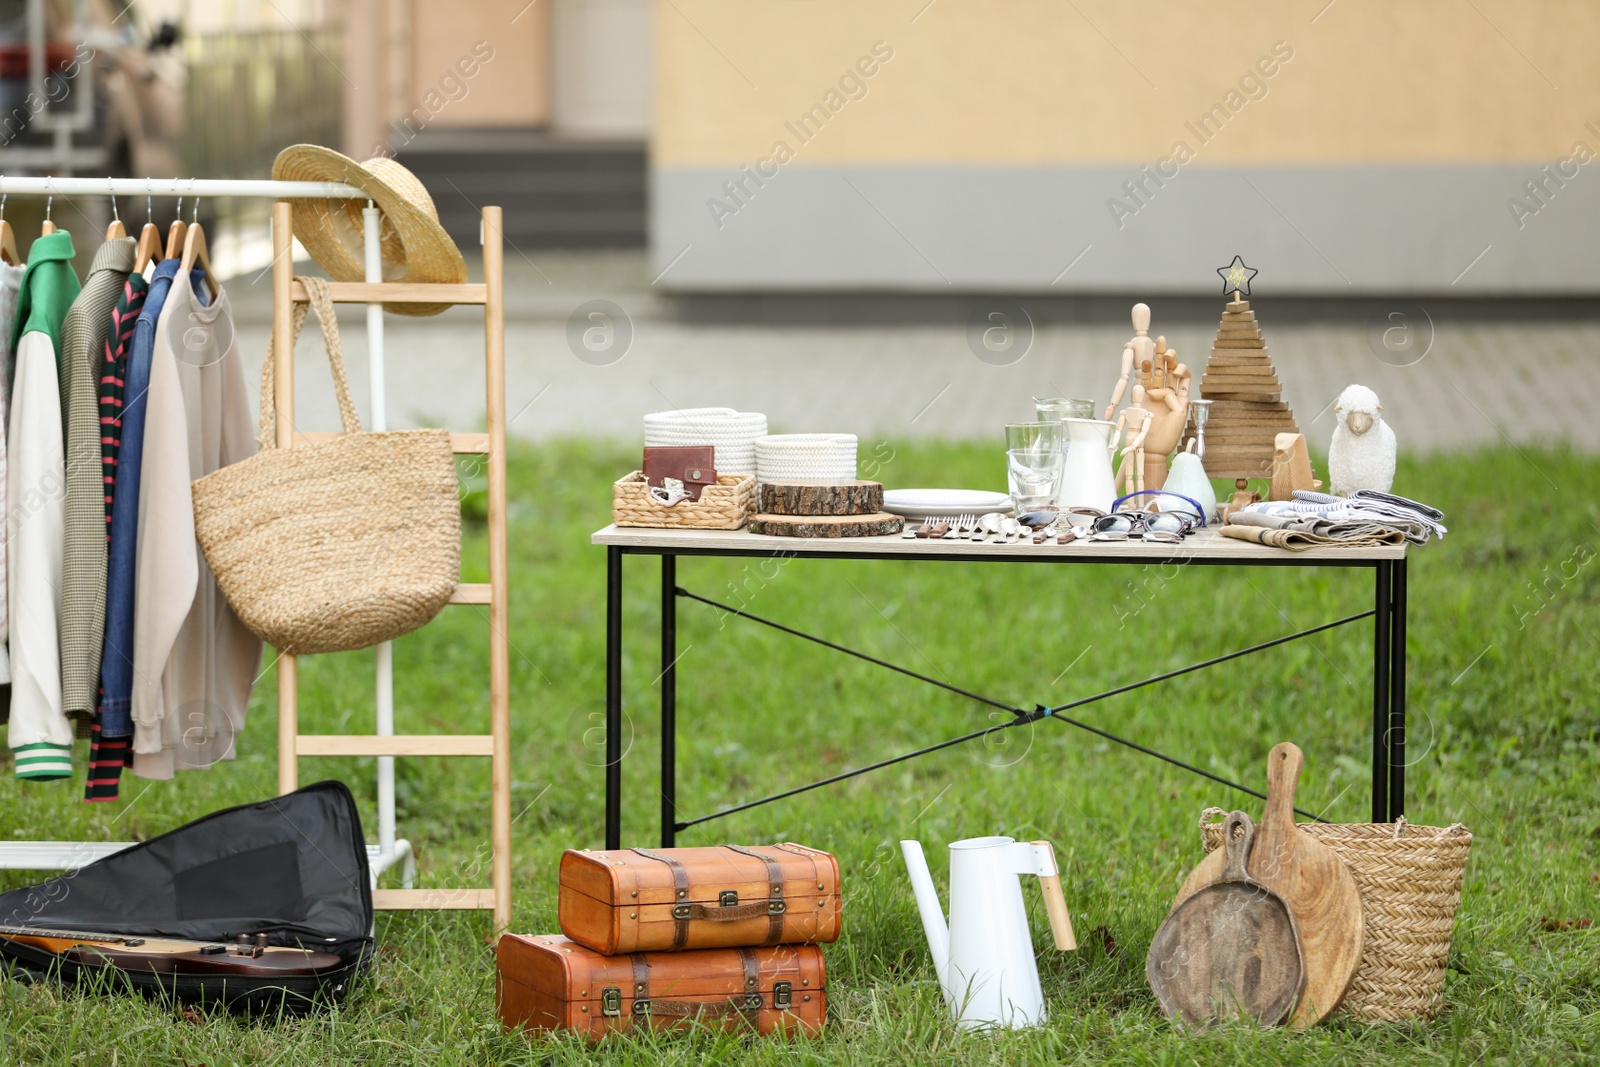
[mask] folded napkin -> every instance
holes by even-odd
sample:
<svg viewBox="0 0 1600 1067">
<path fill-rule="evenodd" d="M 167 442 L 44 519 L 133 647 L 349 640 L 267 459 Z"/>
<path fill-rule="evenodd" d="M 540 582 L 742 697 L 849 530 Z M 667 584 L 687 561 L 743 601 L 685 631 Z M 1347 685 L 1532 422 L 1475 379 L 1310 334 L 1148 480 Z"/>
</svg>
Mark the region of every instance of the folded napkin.
<svg viewBox="0 0 1600 1067">
<path fill-rule="evenodd" d="M 1268 501 L 1250 505 L 1234 516 L 1251 512 L 1318 518 L 1334 522 L 1370 524 L 1400 531 L 1411 543 L 1424 544 L 1433 536 L 1443 537 L 1448 530 L 1441 522 L 1443 513 L 1431 507 L 1397 495 L 1362 489 L 1346 498 L 1307 490 L 1296 490 L 1292 501 Z"/>
<path fill-rule="evenodd" d="M 1407 536 L 1400 530 L 1376 524 L 1356 522 L 1332 522 L 1316 518 L 1298 521 L 1285 516 L 1236 513 L 1219 529 L 1222 536 L 1294 551 L 1303 551 L 1318 547 L 1373 547 L 1404 544 Z"/>
</svg>

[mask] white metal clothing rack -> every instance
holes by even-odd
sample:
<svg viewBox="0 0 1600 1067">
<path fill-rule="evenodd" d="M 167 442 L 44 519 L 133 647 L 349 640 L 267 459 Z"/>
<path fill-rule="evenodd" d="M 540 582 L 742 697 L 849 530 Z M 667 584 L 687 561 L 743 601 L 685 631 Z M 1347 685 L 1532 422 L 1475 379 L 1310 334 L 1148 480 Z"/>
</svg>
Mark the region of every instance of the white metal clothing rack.
<svg viewBox="0 0 1600 1067">
<path fill-rule="evenodd" d="M 258 180 L 20 177 L 0 177 L 0 194 L 36 196 L 126 196 L 271 198 L 279 201 L 302 198 L 337 199 L 368 198 L 365 191 L 343 183 Z M 394 754 L 377 756 L 378 845 L 368 847 L 374 884 L 381 873 L 399 864 L 403 886 L 410 890 L 415 870 L 411 844 L 395 835 Z M 0 869 L 72 869 L 130 846 L 132 842 L 0 842 Z M 395 894 L 391 907 L 494 907 L 498 926 L 509 922 L 509 822 L 495 805 L 495 890 L 471 896 L 471 903 L 447 899 L 443 904 L 429 898 L 440 894 Z M 367 302 L 371 430 L 387 429 L 382 302 Z M 375 678 L 375 736 L 393 737 L 394 723 L 391 647 L 387 642 L 377 646 Z M 379 210 L 369 198 L 363 212 L 366 284 L 382 283 Z M 498 694 L 493 749 L 496 776 L 509 771 L 504 726 L 506 695 Z M 503 391 L 503 381 L 496 381 L 491 357 L 491 379 L 487 384 L 493 410 L 496 389 Z M 290 235 L 275 233 L 274 247 L 289 248 Z M 504 574 L 495 583 L 501 590 L 497 613 L 504 614 Z M 274 228 L 287 228 L 287 211 L 275 213 Z M 302 748 L 298 752 L 280 753 L 280 765 L 300 754 L 313 754 Z M 492 462 L 504 463 L 502 446 L 492 450 Z M 280 391 L 292 380 L 280 371 L 278 378 Z M 280 669 L 280 683 L 294 684 L 292 667 L 286 680 Z M 279 403 L 280 418 L 293 408 Z M 375 742 L 373 750 L 388 748 L 383 742 Z"/>
</svg>

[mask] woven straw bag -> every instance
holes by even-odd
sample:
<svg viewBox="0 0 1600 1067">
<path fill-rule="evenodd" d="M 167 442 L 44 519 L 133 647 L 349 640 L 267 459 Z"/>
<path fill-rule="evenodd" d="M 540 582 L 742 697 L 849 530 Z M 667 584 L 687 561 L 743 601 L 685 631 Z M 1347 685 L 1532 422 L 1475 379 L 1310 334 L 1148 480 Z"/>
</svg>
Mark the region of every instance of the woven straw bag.
<svg viewBox="0 0 1600 1067">
<path fill-rule="evenodd" d="M 1473 835 L 1459 823 L 1446 828 L 1413 825 L 1401 818 L 1393 824 L 1339 824 L 1299 823 L 1299 830 L 1331 848 L 1346 862 L 1360 893 L 1366 929 L 1362 956 L 1349 988 L 1335 1013 L 1365 1022 L 1432 1018 L 1442 1005 L 1444 980 L 1465 866 Z M 1205 851 L 1212 852 L 1223 844 L 1223 823 L 1211 821 L 1224 812 L 1215 806 L 1202 812 L 1200 824 Z"/>
<path fill-rule="evenodd" d="M 442 429 L 363 433 L 349 391 L 327 280 L 301 277 L 324 333 L 344 434 L 328 442 L 292 448 L 274 448 L 274 361 L 270 345 L 262 375 L 260 453 L 192 483 L 196 533 L 207 562 L 230 606 L 250 630 L 284 654 L 309 654 L 364 648 L 406 633 L 429 622 L 449 600 L 459 580 L 460 513 L 450 434 Z M 296 304 L 292 333 L 297 339 L 308 309 Z"/>
</svg>

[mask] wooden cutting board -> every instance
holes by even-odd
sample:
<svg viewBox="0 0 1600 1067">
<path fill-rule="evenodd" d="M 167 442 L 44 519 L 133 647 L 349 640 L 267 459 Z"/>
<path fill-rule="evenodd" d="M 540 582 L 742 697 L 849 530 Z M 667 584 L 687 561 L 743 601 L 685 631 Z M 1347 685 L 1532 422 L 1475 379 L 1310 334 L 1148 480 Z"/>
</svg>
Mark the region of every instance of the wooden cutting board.
<svg viewBox="0 0 1600 1067">
<path fill-rule="evenodd" d="M 1269 754 L 1267 800 L 1246 867 L 1252 877 L 1284 898 L 1297 922 L 1306 974 L 1304 992 L 1288 1022 L 1291 1026 L 1306 1027 L 1322 1020 L 1339 1004 L 1360 962 L 1364 937 L 1364 920 L 1359 891 L 1344 861 L 1329 847 L 1301 832 L 1294 823 L 1294 799 L 1304 755 L 1292 742 L 1276 745 Z M 1226 848 L 1218 848 L 1193 870 L 1175 898 L 1174 908 L 1221 875 L 1227 863 Z"/>
<path fill-rule="evenodd" d="M 1218 879 L 1200 888 L 1172 911 L 1157 932 L 1147 956 L 1146 975 L 1166 1015 L 1186 1027 L 1205 1026 L 1219 1018 L 1238 1018 L 1265 1027 L 1279 1024 L 1296 1004 L 1304 984 L 1304 967 L 1294 918 L 1282 897 L 1248 875 L 1245 860 L 1256 832 L 1247 813 L 1234 811 L 1225 823 L 1224 867 Z"/>
</svg>

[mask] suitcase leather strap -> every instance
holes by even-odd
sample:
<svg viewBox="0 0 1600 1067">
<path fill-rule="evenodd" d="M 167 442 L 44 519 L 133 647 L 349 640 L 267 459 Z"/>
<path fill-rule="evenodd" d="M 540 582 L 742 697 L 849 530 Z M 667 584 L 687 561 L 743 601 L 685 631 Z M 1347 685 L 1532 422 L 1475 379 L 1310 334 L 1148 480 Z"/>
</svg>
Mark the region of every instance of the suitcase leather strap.
<svg viewBox="0 0 1600 1067">
<path fill-rule="evenodd" d="M 713 1017 L 740 1014 L 751 1022 L 765 1003 L 760 989 L 759 966 L 753 950 L 739 947 L 744 991 L 742 995 L 712 1001 L 656 1000 L 650 996 L 649 966 L 645 953 L 630 953 L 634 983 L 632 1011 L 633 1016 L 686 1018 L 698 1016 Z"/>
<path fill-rule="evenodd" d="M 689 882 L 688 872 L 681 862 L 669 856 L 643 848 L 630 849 L 640 856 L 666 864 L 673 874 L 675 903 L 673 909 L 675 924 L 672 951 L 680 951 L 686 946 L 691 921 L 732 922 L 767 916 L 769 920 L 769 933 L 764 945 L 776 944 L 781 937 L 786 904 L 783 898 L 782 873 L 778 863 L 770 857 L 750 849 L 730 845 L 725 847 L 761 860 L 766 868 L 768 876 L 768 899 L 735 905 L 710 906 L 697 902 L 688 902 Z"/>
<path fill-rule="evenodd" d="M 675 920 L 674 939 L 670 950 L 677 951 L 682 950 L 686 944 L 693 905 L 688 905 L 689 878 L 687 870 L 681 862 L 668 856 L 642 848 L 634 848 L 630 850 L 643 857 L 666 864 L 672 873 L 674 885 L 674 904 L 673 913 Z"/>
<path fill-rule="evenodd" d="M 778 943 L 781 937 L 787 908 L 783 896 L 783 881 L 781 868 L 777 861 L 770 856 L 751 849 L 735 845 L 726 845 L 730 850 L 761 860 L 766 868 L 768 880 L 768 899 L 755 907 L 764 907 L 769 918 L 769 933 L 764 945 L 768 946 Z"/>
</svg>

